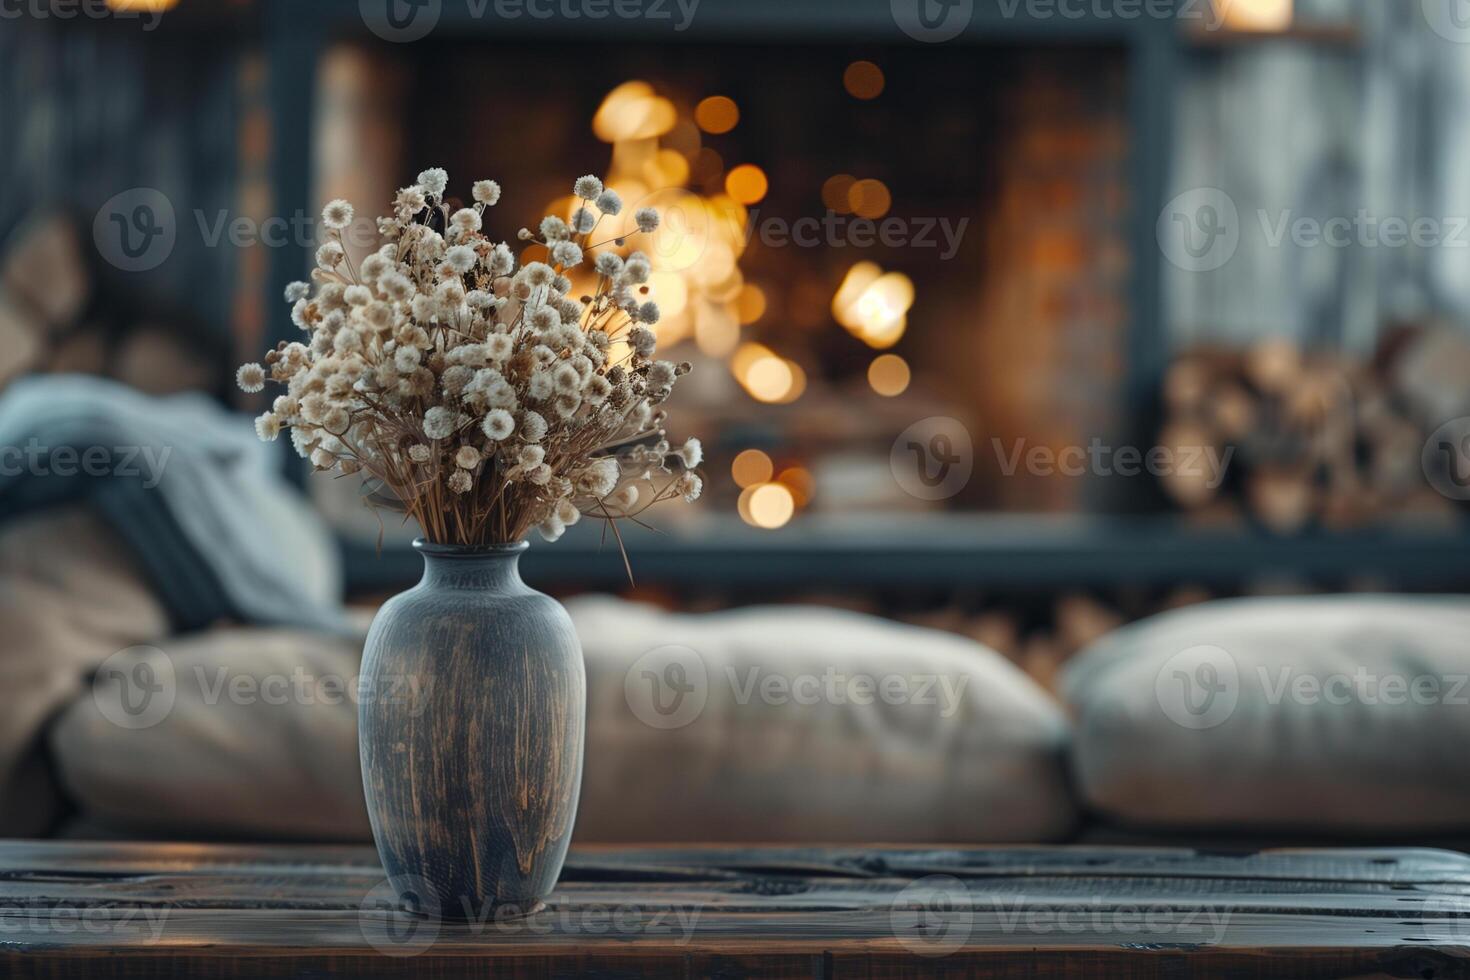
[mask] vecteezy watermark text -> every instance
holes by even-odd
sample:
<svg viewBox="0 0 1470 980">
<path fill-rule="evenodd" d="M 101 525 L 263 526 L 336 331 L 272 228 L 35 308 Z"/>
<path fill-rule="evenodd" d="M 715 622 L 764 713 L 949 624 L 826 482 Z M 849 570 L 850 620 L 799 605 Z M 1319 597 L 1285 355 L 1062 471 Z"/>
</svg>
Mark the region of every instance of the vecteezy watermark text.
<svg viewBox="0 0 1470 980">
<path fill-rule="evenodd" d="M 1202 478 L 1210 489 L 1217 488 L 1224 479 L 1235 447 L 1197 446 L 1154 446 L 1146 449 L 1129 445 L 1114 447 L 1095 437 L 1085 446 L 1075 445 L 1059 448 L 1042 445 L 1028 445 L 1024 438 L 1012 440 L 1009 447 L 997 436 L 990 440 L 1003 476 L 1012 476 L 1023 469 L 1028 475 L 1080 477 L 1086 475 L 1132 477 L 1145 472 L 1153 476 L 1177 475 Z"/>
<path fill-rule="evenodd" d="M 1378 214 L 1362 207 L 1350 213 L 1319 215 L 1303 214 L 1295 210 L 1259 208 L 1244 218 L 1232 197 L 1219 188 L 1194 188 L 1177 195 L 1163 207 L 1156 224 L 1156 236 L 1163 255 L 1172 264 L 1187 271 L 1208 272 L 1226 266 L 1246 238 L 1264 248 L 1333 249 L 1470 248 L 1470 215 L 1408 215 Z"/>
<path fill-rule="evenodd" d="M 970 219 L 929 216 L 907 218 L 896 216 L 874 219 L 839 214 L 830 210 L 821 216 L 805 216 L 792 219 L 763 214 L 757 209 L 752 209 L 745 230 L 746 243 L 757 240 L 765 247 L 779 248 L 791 245 L 801 248 L 871 248 L 879 245 L 888 248 L 939 249 L 938 259 L 946 262 L 956 256 Z"/>
<path fill-rule="evenodd" d="M 141 478 L 144 489 L 154 489 L 161 480 L 173 447 L 135 446 L 49 446 L 32 437 L 24 446 L 0 446 L 0 476 L 71 477 L 80 476 L 95 477 Z"/>
<path fill-rule="evenodd" d="M 163 11 L 143 9 L 127 5 L 115 6 L 104 0 L 0 0 L 0 21 L 19 19 L 25 17 L 38 20 L 51 19 L 66 21 L 80 18 L 93 20 L 112 19 L 126 20 L 137 19 L 142 21 L 142 31 L 151 32 L 158 27 L 164 15 Z"/>
<path fill-rule="evenodd" d="M 670 25 L 675 32 L 684 32 L 692 23 L 701 0 L 458 0 L 458 11 L 475 21 L 497 20 L 512 22 L 525 18 L 538 21 L 555 20 L 571 22 L 621 20 Z M 411 43 L 427 37 L 437 26 L 443 14 L 444 0 L 359 0 L 359 13 L 366 27 L 383 40 L 396 43 Z"/>
</svg>

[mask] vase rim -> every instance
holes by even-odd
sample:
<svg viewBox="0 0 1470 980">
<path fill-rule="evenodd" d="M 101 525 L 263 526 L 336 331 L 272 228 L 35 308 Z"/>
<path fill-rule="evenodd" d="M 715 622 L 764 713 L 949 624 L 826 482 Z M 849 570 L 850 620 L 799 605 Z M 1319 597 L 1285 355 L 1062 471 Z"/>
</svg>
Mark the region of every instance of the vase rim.
<svg viewBox="0 0 1470 980">
<path fill-rule="evenodd" d="M 422 537 L 414 539 L 413 546 L 415 550 L 426 556 L 453 558 L 468 558 L 516 555 L 529 549 L 529 542 L 525 540 L 511 542 L 480 545 L 464 545 L 449 543 L 432 542 Z"/>
</svg>

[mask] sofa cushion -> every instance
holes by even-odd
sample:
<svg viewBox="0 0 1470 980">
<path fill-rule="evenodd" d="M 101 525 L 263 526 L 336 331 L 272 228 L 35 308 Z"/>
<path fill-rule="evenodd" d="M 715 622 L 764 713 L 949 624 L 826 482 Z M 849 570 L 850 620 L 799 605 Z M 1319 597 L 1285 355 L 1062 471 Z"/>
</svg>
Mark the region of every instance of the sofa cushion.
<svg viewBox="0 0 1470 980">
<path fill-rule="evenodd" d="M 1076 826 L 1063 768 L 1069 728 L 1052 697 L 997 653 L 958 636 L 822 607 L 764 607 L 709 614 L 670 614 L 601 597 L 568 604 L 586 649 L 589 684 L 588 744 L 579 832 L 597 840 L 1028 841 L 1058 839 Z"/>
<path fill-rule="evenodd" d="M 0 530 L 0 836 L 34 836 L 46 833 L 63 807 L 45 756 L 44 726 L 52 717 L 88 690 L 86 677 L 116 651 L 164 635 L 169 627 L 166 612 L 155 598 L 126 546 L 104 522 L 83 507 L 67 506 L 7 522 Z"/>
<path fill-rule="evenodd" d="M 1301 829 L 1334 834 L 1441 831 L 1470 828 L 1470 601 L 1459 597 L 1343 596 L 1226 600 L 1172 612 L 1115 631 L 1079 655 L 1063 674 L 1062 692 L 1077 716 L 1073 769 L 1083 804 L 1114 818 L 1152 828 Z"/>
<path fill-rule="evenodd" d="M 1076 820 L 1063 769 L 1068 729 L 1056 702 L 1001 656 L 960 637 L 826 609 L 790 607 L 680 616 L 613 599 L 587 598 L 567 603 L 584 645 L 589 689 L 586 763 L 576 833 L 578 841 L 673 840 L 759 840 L 1010 841 L 1051 839 L 1069 834 Z M 202 835 L 369 839 L 358 774 L 354 704 L 340 699 L 261 696 L 299 668 L 315 679 L 355 674 L 358 644 L 293 631 L 230 629 L 154 644 L 158 652 L 134 651 L 91 695 L 77 699 L 52 728 L 52 745 L 69 790 L 92 821 Z M 152 660 L 148 677 L 173 675 L 171 707 L 122 726 L 115 722 L 137 664 Z"/>
</svg>

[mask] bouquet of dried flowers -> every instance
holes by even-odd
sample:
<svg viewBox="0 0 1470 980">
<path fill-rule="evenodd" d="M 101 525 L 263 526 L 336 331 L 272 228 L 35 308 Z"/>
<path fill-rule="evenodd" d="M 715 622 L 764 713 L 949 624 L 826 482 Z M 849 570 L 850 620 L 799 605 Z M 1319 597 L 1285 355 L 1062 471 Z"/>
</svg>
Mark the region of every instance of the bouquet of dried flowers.
<svg viewBox="0 0 1470 980">
<path fill-rule="evenodd" d="M 322 212 L 328 240 L 318 249 L 312 284 L 292 283 L 285 295 L 305 342 L 282 342 L 263 359 L 238 369 L 240 388 L 257 393 L 271 380 L 286 389 L 255 422 L 260 438 L 270 441 L 288 428 L 294 448 L 317 469 L 366 474 L 382 483 L 431 542 L 480 545 L 521 541 L 533 526 L 550 541 L 584 516 L 604 519 L 613 527 L 664 500 L 699 497 L 701 448 L 696 438 L 672 448 L 666 439 L 663 403 L 689 365 L 654 359 L 658 305 L 647 299 L 651 260 L 638 250 L 626 255 L 621 199 L 592 175 L 574 183 L 579 205 L 569 220 L 547 215 L 536 233 L 522 228 L 519 239 L 544 245 L 549 261 L 518 262 L 509 245 L 485 236 L 484 213 L 500 199 L 499 184 L 485 179 L 473 184 L 473 205 L 453 210 L 444 198 L 448 177 L 443 169 L 429 169 L 397 194 L 392 216 L 377 220 L 384 244 L 355 267 L 342 239 L 355 214 L 347 201 L 332 201 Z M 589 295 L 573 298 L 569 271 L 589 260 L 597 276 Z M 646 207 L 632 215 L 636 233 L 651 233 L 660 224 L 658 212 Z M 605 241 L 592 242 L 603 222 L 619 225 Z"/>
</svg>

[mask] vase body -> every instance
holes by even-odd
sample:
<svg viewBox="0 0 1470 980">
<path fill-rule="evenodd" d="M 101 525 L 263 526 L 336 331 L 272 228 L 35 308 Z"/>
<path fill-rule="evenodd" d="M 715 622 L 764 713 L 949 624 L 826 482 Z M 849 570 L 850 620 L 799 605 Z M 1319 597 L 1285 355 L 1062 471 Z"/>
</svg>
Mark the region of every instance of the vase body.
<svg viewBox="0 0 1470 980">
<path fill-rule="evenodd" d="M 368 633 L 362 667 L 359 740 L 365 795 L 375 842 L 385 870 L 403 899 L 450 920 L 530 912 L 551 892 L 562 868 L 578 802 L 584 742 L 585 677 L 580 645 L 568 614 L 558 602 L 524 585 L 517 564 L 525 544 L 470 549 L 417 542 L 426 567 L 421 583 L 383 604 Z"/>
</svg>

